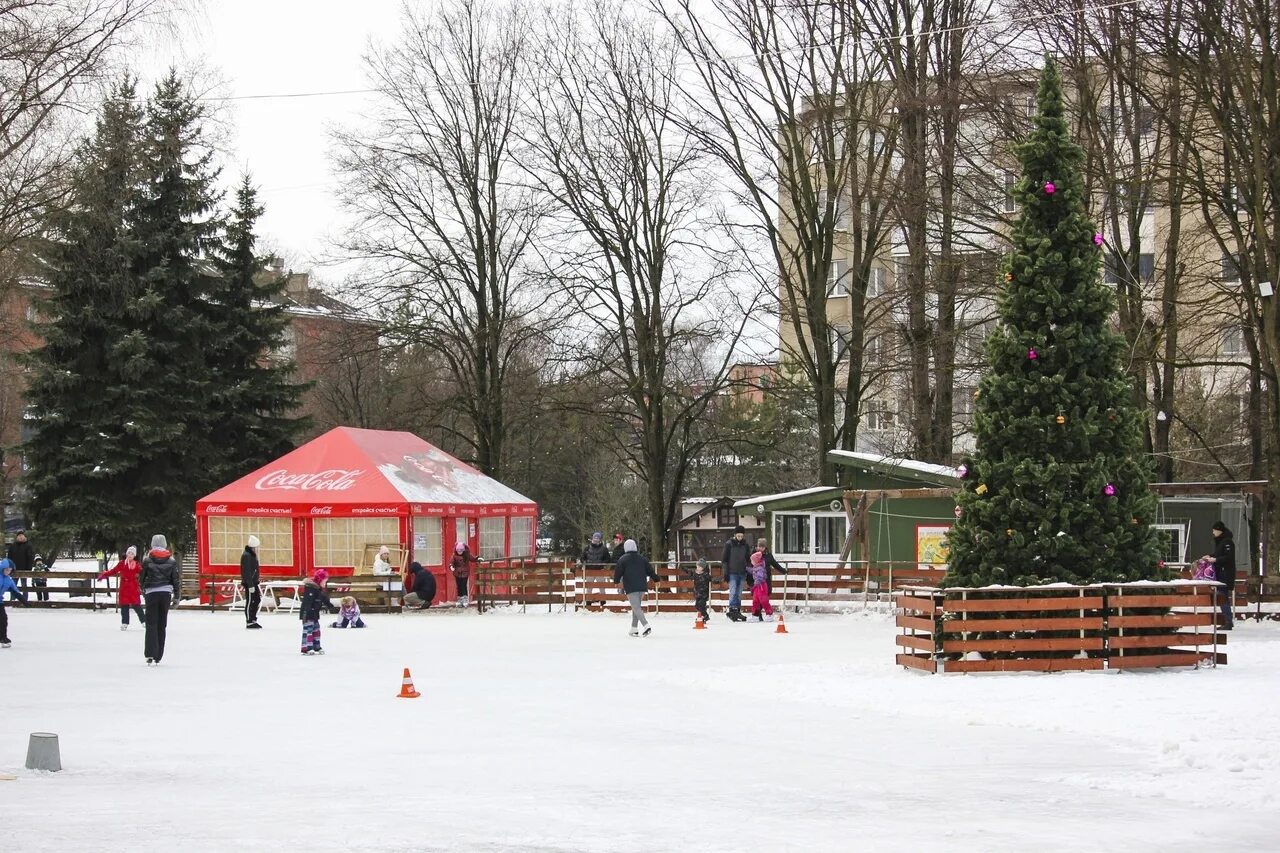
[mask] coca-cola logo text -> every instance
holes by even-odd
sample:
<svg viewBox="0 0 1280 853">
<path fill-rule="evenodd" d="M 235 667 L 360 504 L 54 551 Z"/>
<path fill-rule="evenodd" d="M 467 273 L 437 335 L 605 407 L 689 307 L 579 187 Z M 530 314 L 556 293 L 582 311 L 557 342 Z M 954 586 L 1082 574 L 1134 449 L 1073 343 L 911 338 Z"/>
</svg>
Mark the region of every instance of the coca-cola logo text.
<svg viewBox="0 0 1280 853">
<path fill-rule="evenodd" d="M 326 515 L 324 516 L 332 515 L 333 510 L 332 506 L 319 506 L 311 508 L 310 513 L 312 515 Z"/>
<path fill-rule="evenodd" d="M 263 476 L 254 484 L 257 490 L 312 490 L 345 491 L 355 485 L 356 478 L 364 472 L 360 469 L 351 470 L 331 469 L 314 473 L 293 474 L 284 468 Z"/>
<path fill-rule="evenodd" d="M 211 505 L 206 508 L 206 513 L 226 513 L 229 507 L 225 504 L 221 504 L 219 505 Z"/>
</svg>

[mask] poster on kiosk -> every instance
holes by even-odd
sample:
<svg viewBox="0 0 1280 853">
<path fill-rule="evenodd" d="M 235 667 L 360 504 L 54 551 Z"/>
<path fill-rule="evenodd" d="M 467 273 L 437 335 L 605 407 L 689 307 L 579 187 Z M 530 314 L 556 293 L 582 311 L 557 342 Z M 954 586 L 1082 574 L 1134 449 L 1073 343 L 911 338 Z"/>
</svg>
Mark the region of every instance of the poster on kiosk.
<svg viewBox="0 0 1280 853">
<path fill-rule="evenodd" d="M 437 576 L 437 602 L 453 600 L 458 595 L 448 565 L 457 543 L 465 543 L 473 556 L 488 560 L 535 555 L 537 504 L 411 433 L 338 427 L 203 498 L 196 505 L 199 573 L 211 581 L 201 589 L 211 588 L 219 578 L 233 585 L 249 535 L 256 535 L 263 583 L 303 578 L 323 567 L 335 578 L 371 572 L 372 557 L 384 544 L 390 550 L 395 573 L 417 560 Z"/>
</svg>

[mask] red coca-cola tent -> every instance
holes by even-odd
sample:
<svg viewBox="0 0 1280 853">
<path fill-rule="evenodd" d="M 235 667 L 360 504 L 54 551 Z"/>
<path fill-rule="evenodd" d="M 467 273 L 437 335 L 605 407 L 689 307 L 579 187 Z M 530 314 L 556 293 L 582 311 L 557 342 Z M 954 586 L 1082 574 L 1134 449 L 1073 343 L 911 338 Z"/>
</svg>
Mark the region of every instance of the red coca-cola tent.
<svg viewBox="0 0 1280 853">
<path fill-rule="evenodd" d="M 198 558 L 201 573 L 234 574 L 250 534 L 261 541 L 258 553 L 264 578 L 306 576 L 321 566 L 335 575 L 351 574 L 372 545 L 398 546 L 437 575 L 440 601 L 457 594 L 446 566 L 457 542 L 465 541 L 474 555 L 492 559 L 534 555 L 537 504 L 410 433 L 338 427 L 196 502 Z"/>
</svg>

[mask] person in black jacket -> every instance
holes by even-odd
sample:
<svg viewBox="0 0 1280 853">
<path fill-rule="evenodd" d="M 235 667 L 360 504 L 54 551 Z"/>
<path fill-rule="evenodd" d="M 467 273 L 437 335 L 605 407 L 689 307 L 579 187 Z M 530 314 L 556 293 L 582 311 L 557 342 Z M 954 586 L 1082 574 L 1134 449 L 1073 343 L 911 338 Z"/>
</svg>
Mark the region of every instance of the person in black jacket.
<svg viewBox="0 0 1280 853">
<path fill-rule="evenodd" d="M 766 580 L 767 590 L 771 595 L 773 591 L 772 582 L 773 573 L 775 570 L 783 574 L 788 574 L 788 570 L 781 564 L 776 559 L 772 553 L 768 548 L 768 544 L 766 539 L 762 537 L 757 540 L 756 550 L 763 552 L 764 565 L 766 572 Z"/>
<path fill-rule="evenodd" d="M 19 530 L 15 535 L 15 541 L 8 546 L 6 555 L 13 565 L 15 573 L 24 573 L 33 571 L 35 553 L 33 547 L 28 540 L 24 530 Z M 22 578 L 19 586 L 25 591 L 27 590 L 27 580 Z M 33 580 L 33 586 L 43 587 L 47 582 Z M 41 598 L 38 593 L 37 600 L 48 600 L 48 595 L 46 591 Z"/>
<path fill-rule="evenodd" d="M 711 578 L 706 558 L 699 558 L 694 569 L 684 569 L 685 573 L 692 579 L 694 587 L 696 612 L 702 617 L 704 623 L 711 621 L 707 605 L 709 597 Z"/>
<path fill-rule="evenodd" d="M 437 591 L 437 582 L 432 572 L 424 568 L 420 562 L 415 561 L 410 564 L 409 574 L 405 581 L 405 588 L 411 591 L 404 596 L 403 607 L 413 609 L 424 609 L 431 606 Z"/>
<path fill-rule="evenodd" d="M 257 552 L 261 542 L 255 535 L 250 535 L 240 561 L 240 569 L 241 581 L 245 596 L 245 607 L 246 629 L 260 629 L 261 625 L 256 621 L 261 602 L 260 583 L 260 566 Z"/>
<path fill-rule="evenodd" d="M 1233 618 L 1231 603 L 1236 581 L 1235 550 L 1233 532 L 1220 520 L 1212 525 L 1211 531 L 1214 538 L 1214 552 L 1210 555 L 1205 555 L 1204 559 L 1213 564 L 1215 579 L 1225 585 L 1219 592 L 1222 616 L 1222 628 L 1230 631 L 1233 627 Z"/>
<path fill-rule="evenodd" d="M 643 612 L 642 606 L 643 596 L 648 590 L 648 580 L 658 581 L 658 577 L 647 558 L 638 553 L 637 543 L 630 538 L 623 543 L 623 555 L 614 567 L 614 583 L 621 583 L 623 590 L 627 595 L 632 609 L 632 623 L 630 636 L 641 636 L 637 625 L 644 624 L 643 637 L 651 634 L 651 628 Z"/>
<path fill-rule="evenodd" d="M 167 618 L 171 603 L 180 598 L 181 580 L 178 564 L 169 550 L 165 536 L 157 533 L 152 537 L 150 550 L 143 559 L 140 577 L 140 585 L 144 594 L 146 627 L 144 643 L 144 651 L 148 665 L 159 665 L 164 654 L 167 630 Z"/>
<path fill-rule="evenodd" d="M 729 608 L 727 616 L 732 621 L 738 622 L 745 621 L 745 617 L 741 614 L 741 593 L 746 582 L 749 560 L 752 549 L 745 539 L 745 528 L 741 525 L 737 525 L 734 530 L 734 534 L 725 544 L 721 560 L 724 581 L 729 585 Z"/>
<path fill-rule="evenodd" d="M 324 654 L 321 644 L 320 616 L 322 607 L 330 612 L 338 612 L 325 592 L 329 573 L 324 569 L 317 569 L 312 577 L 304 581 L 300 614 L 303 632 L 301 653 L 305 655 Z"/>
<path fill-rule="evenodd" d="M 579 561 L 585 565 L 604 565 L 616 562 L 611 556 L 609 548 L 603 541 L 603 536 L 601 532 L 597 531 L 592 533 L 589 543 L 584 547 Z"/>
<path fill-rule="evenodd" d="M 624 538 L 622 533 L 616 533 L 614 537 L 614 542 L 611 553 L 611 562 L 615 564 L 625 555 L 625 545 Z"/>
</svg>

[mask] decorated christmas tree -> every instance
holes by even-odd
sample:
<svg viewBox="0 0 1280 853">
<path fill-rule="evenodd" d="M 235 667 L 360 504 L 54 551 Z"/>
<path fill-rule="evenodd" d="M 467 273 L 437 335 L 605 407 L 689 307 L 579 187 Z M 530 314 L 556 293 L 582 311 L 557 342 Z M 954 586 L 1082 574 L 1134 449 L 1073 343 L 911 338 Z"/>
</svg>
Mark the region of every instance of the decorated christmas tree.
<svg viewBox="0 0 1280 853">
<path fill-rule="evenodd" d="M 1069 139 L 1060 75 L 1050 59 L 1042 73 L 1034 128 L 1017 150 L 1022 176 L 1014 191 L 1021 206 L 997 304 L 1000 321 L 986 343 L 987 372 L 976 395 L 974 419 L 976 450 L 960 467 L 963 480 L 958 500 L 958 517 L 949 537 L 950 563 L 947 586 L 1021 585 L 1131 581 L 1159 577 L 1157 533 L 1152 529 L 1157 503 L 1148 486 L 1151 468 L 1143 448 L 1132 386 L 1121 366 L 1126 347 L 1111 325 L 1113 296 L 1100 280 L 1103 237 L 1088 218 L 1081 170 L 1083 151 Z"/>
</svg>

